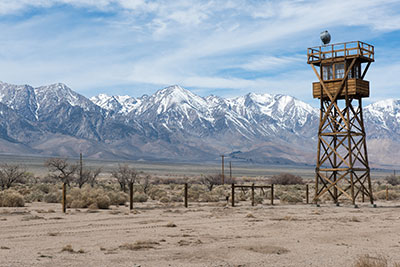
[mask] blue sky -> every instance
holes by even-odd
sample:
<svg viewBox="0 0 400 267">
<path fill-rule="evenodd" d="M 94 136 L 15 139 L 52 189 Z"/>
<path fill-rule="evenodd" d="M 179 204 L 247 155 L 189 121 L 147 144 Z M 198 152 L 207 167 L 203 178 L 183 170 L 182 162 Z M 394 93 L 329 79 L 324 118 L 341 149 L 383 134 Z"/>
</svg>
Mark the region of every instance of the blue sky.
<svg viewBox="0 0 400 267">
<path fill-rule="evenodd" d="M 189 0 L 161 1 L 129 0 L 0 0 L 0 81 L 37 86 L 59 82 L 63 82 L 76 91 L 88 97 L 101 93 L 139 96 L 152 93 L 168 85 L 178 84 L 202 96 L 213 94 L 225 97 L 243 95 L 249 92 L 292 95 L 315 106 L 319 103 L 311 97 L 311 84 L 316 78 L 310 66 L 306 64 L 306 48 L 320 45 L 319 33 L 326 29 L 332 34 L 332 43 L 359 40 L 375 45 L 375 60 L 366 77 L 371 83 L 371 96 L 367 103 L 387 98 L 400 98 L 400 1 L 349 0 L 345 1 L 284 1 L 234 0 L 195 1 Z"/>
</svg>

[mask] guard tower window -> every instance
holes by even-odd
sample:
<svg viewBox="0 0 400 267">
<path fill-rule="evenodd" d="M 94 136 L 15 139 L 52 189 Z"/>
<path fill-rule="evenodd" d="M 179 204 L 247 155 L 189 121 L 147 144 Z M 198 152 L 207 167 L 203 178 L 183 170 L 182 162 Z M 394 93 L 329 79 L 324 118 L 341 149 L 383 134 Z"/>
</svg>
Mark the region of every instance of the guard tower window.
<svg viewBox="0 0 400 267">
<path fill-rule="evenodd" d="M 340 79 L 344 78 L 345 71 L 344 66 L 344 64 L 342 63 L 336 63 L 335 66 L 335 79 Z"/>
<path fill-rule="evenodd" d="M 324 65 L 322 66 L 323 76 L 323 80 L 332 80 L 333 78 L 333 70 L 332 65 Z"/>
<path fill-rule="evenodd" d="M 353 78 L 359 79 L 360 77 L 360 67 L 357 63 L 350 71 L 348 77 L 350 79 L 355 79 Z"/>
</svg>

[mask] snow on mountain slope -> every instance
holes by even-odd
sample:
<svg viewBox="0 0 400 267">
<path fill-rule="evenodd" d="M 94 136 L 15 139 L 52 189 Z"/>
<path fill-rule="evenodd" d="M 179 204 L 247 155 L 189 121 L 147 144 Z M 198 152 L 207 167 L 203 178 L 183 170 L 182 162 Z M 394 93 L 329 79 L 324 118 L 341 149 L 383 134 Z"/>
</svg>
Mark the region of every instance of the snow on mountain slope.
<svg viewBox="0 0 400 267">
<path fill-rule="evenodd" d="M 371 136 L 376 138 L 381 137 L 388 137 L 393 138 L 395 134 L 400 136 L 400 100 L 391 99 L 387 99 L 369 105 L 364 108 L 364 117 L 366 121 L 366 129 L 367 133 Z"/>
<path fill-rule="evenodd" d="M 24 147 L 45 153 L 58 154 L 57 146 L 52 147 L 47 140 L 68 140 L 68 147 L 84 143 L 88 151 L 94 155 L 108 155 L 116 158 L 123 149 L 123 158 L 170 158 L 172 154 L 183 159 L 204 159 L 224 153 L 240 151 L 241 157 L 247 155 L 253 159 L 267 156 L 273 158 L 279 154 L 278 161 L 285 162 L 284 157 L 291 160 L 312 163 L 316 141 L 319 118 L 318 110 L 291 96 L 250 93 L 246 95 L 227 99 L 216 96 L 201 97 L 188 90 L 176 85 L 161 89 L 152 95 L 139 97 L 98 95 L 89 99 L 75 92 L 63 84 L 56 84 L 34 88 L 28 85 L 13 85 L 0 82 L 0 102 L 8 116 L 3 116 L 0 139 L 23 144 L 18 148 Z M 373 140 L 385 139 L 388 148 L 400 143 L 400 100 L 388 99 L 365 107 L 364 112 L 368 137 L 376 154 L 372 154 L 371 159 L 382 161 L 382 152 Z M 78 152 L 81 146 L 62 150 Z"/>
<path fill-rule="evenodd" d="M 48 108 L 51 108 L 61 104 L 62 103 L 66 103 L 72 106 L 76 106 L 80 107 L 86 111 L 97 111 L 97 106 L 93 104 L 90 100 L 83 96 L 75 92 L 64 84 L 60 83 L 50 85 L 38 87 L 34 89 L 35 94 L 38 108 L 38 113 L 42 112 L 46 112 Z"/>
<path fill-rule="evenodd" d="M 379 101 L 369 105 L 364 108 L 364 113 L 368 116 L 376 118 L 377 121 L 384 122 L 389 118 L 396 119 L 397 122 L 400 122 L 400 100 L 391 99 L 387 99 L 385 100 Z"/>
<path fill-rule="evenodd" d="M 158 124 L 171 131 L 173 129 L 182 129 L 199 131 L 199 134 L 204 135 L 205 132 L 214 133 L 227 130 L 236 131 L 242 135 L 248 135 L 255 136 L 260 134 L 266 136 L 274 133 L 279 128 L 289 128 L 295 124 L 297 128 L 304 126 L 307 121 L 316 117 L 317 111 L 310 106 L 290 96 L 265 94 L 261 95 L 252 93 L 245 96 L 227 99 L 216 96 L 201 97 L 179 86 L 175 85 L 163 89 L 150 96 L 137 99 L 134 108 L 130 108 L 120 100 L 122 96 L 108 96 L 104 94 L 90 98 L 94 103 L 105 109 L 121 113 L 121 110 L 129 110 L 131 118 L 150 123 Z"/>
<path fill-rule="evenodd" d="M 28 85 L 14 85 L 2 82 L 0 82 L 0 102 L 6 105 L 10 108 L 18 112 L 23 116 L 30 120 L 37 120 L 37 105 L 35 93 L 34 88 Z"/>
<path fill-rule="evenodd" d="M 134 97 L 126 96 L 128 95 L 122 96 L 109 96 L 105 94 L 100 94 L 97 96 L 91 97 L 90 100 L 97 105 L 106 110 L 111 111 L 125 115 L 135 110 L 139 107 L 141 103 L 141 99 L 135 99 Z"/>
</svg>

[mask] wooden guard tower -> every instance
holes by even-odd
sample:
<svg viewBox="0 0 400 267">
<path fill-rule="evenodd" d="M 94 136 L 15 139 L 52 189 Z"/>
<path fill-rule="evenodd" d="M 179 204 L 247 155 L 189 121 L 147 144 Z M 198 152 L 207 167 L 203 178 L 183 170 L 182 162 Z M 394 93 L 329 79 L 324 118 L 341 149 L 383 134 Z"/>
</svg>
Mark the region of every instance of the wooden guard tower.
<svg viewBox="0 0 400 267">
<path fill-rule="evenodd" d="M 364 79 L 370 65 L 374 60 L 374 46 L 358 41 L 351 42 L 325 45 L 308 49 L 308 63 L 313 69 L 319 81 L 313 83 L 313 97 L 320 99 L 320 120 L 318 134 L 318 144 L 314 202 L 317 203 L 320 197 L 327 193 L 331 196 L 334 202 L 338 203 L 340 197 L 346 197 L 351 200 L 354 205 L 358 196 L 367 196 L 373 205 L 373 199 L 366 143 L 366 137 L 362 109 L 362 98 L 369 97 L 369 82 Z"/>
</svg>

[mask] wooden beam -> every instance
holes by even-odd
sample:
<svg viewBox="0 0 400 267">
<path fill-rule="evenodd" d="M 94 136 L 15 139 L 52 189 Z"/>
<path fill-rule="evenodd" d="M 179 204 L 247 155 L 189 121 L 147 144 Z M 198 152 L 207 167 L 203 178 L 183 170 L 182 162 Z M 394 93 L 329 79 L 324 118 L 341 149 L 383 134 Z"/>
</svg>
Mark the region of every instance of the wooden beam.
<svg viewBox="0 0 400 267">
<path fill-rule="evenodd" d="M 364 70 L 361 76 L 362 81 L 363 80 L 368 70 L 370 65 L 371 65 L 371 62 L 368 62 L 367 65 Z"/>
</svg>

